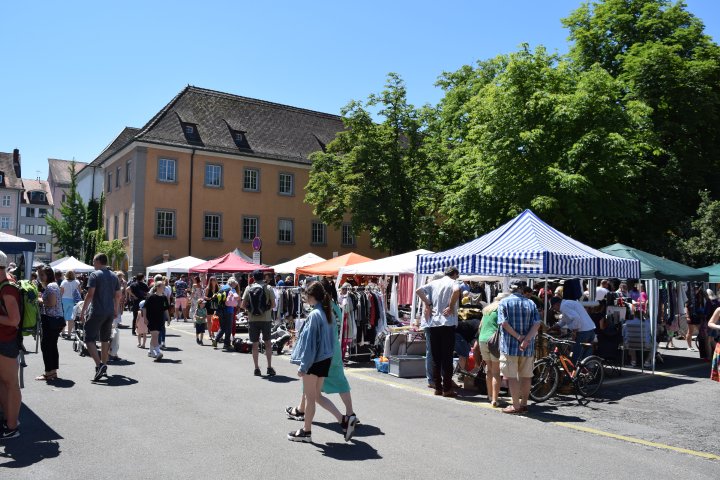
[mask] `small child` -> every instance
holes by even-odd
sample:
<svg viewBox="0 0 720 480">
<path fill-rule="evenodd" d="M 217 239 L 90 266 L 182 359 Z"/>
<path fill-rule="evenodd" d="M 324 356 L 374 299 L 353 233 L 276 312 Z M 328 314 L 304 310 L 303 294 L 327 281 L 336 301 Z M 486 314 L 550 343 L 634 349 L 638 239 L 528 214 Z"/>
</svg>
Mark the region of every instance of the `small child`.
<svg viewBox="0 0 720 480">
<path fill-rule="evenodd" d="M 140 302 L 139 307 L 136 323 L 137 345 L 138 348 L 145 349 L 146 347 L 146 342 L 148 331 L 148 325 L 146 320 L 143 314 L 143 310 L 145 302 L 144 300 Z"/>
<path fill-rule="evenodd" d="M 203 345 L 203 337 L 206 330 L 207 318 L 207 311 L 205 307 L 205 299 L 199 299 L 198 301 L 197 308 L 195 314 L 195 318 L 196 340 L 197 344 Z"/>
</svg>

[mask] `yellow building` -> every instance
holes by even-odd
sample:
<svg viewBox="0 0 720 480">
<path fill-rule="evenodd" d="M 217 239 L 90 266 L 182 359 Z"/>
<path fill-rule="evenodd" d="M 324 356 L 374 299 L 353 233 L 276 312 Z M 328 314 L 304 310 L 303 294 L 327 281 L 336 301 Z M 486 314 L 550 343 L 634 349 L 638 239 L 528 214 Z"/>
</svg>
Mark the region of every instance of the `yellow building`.
<svg viewBox="0 0 720 480">
<path fill-rule="evenodd" d="M 109 239 L 122 239 L 128 250 L 127 270 L 134 273 L 143 272 L 146 266 L 187 255 L 209 259 L 238 248 L 246 255 L 252 256 L 252 241 L 257 235 L 262 241 L 262 262 L 271 265 L 311 252 L 326 258 L 352 251 L 375 259 L 384 254 L 372 248 L 367 234 L 355 236 L 347 223 L 338 230 L 323 224 L 312 214 L 312 207 L 304 202 L 304 188 L 309 179 L 311 153 L 323 149 L 343 127 L 341 117 L 188 86 L 142 128 L 126 128 L 82 173 L 91 175 L 92 190 L 96 190 L 96 176 L 102 176 L 105 198 L 105 227 Z"/>
</svg>

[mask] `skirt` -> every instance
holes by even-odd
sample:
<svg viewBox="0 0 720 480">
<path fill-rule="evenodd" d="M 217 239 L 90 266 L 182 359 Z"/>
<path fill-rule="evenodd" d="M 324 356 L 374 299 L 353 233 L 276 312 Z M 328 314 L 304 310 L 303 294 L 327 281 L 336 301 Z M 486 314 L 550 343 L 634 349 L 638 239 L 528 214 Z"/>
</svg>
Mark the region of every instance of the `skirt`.
<svg viewBox="0 0 720 480">
<path fill-rule="evenodd" d="M 323 384 L 322 392 L 328 394 L 345 393 L 350 391 L 350 386 L 344 373 L 344 367 L 342 359 L 342 351 L 341 351 L 339 342 L 337 340 L 328 375 Z"/>
<path fill-rule="evenodd" d="M 70 298 L 62 298 L 62 303 L 64 318 L 66 321 L 70 321 L 74 319 L 73 316 L 73 311 L 75 304 L 74 299 Z"/>
<path fill-rule="evenodd" d="M 720 382 L 720 342 L 718 342 L 715 349 L 711 364 L 711 370 L 710 379 L 715 381 Z"/>
<path fill-rule="evenodd" d="M 145 318 L 138 318 L 136 324 L 136 334 L 140 335 L 143 334 L 147 335 L 148 333 L 148 326 L 145 322 Z"/>
</svg>

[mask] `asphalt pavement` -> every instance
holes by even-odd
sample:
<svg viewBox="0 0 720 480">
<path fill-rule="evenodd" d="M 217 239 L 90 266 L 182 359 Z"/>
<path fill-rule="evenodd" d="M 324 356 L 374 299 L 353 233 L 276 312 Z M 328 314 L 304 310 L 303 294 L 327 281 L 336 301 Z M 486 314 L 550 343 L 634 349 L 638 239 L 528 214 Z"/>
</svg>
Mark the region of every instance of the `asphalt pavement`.
<svg viewBox="0 0 720 480">
<path fill-rule="evenodd" d="M 168 349 L 162 362 L 153 362 L 126 329 L 121 330 L 120 364 L 110 364 L 107 381 L 92 382 L 93 362 L 74 353 L 70 341 L 60 340 L 60 380 L 49 384 L 31 379 L 42 372 L 41 355 L 29 354 L 21 417 L 21 438 L 0 442 L 0 479 L 149 478 L 400 478 L 549 478 L 553 477 L 658 479 L 667 478 L 719 479 L 720 475 L 720 447 L 718 443 L 717 404 L 719 385 L 706 379 L 707 365 L 687 365 L 680 372 L 654 376 L 631 372 L 610 380 L 598 399 L 582 407 L 569 395 L 533 407 L 529 417 L 509 416 L 489 407 L 484 396 L 466 390 L 458 400 L 434 397 L 421 379 L 398 379 L 369 368 L 347 368 L 356 412 L 361 420 L 354 438 L 346 444 L 339 426 L 329 414 L 319 408 L 313 428 L 313 445 L 288 442 L 285 434 L 302 424 L 286 419 L 284 408 L 299 401 L 300 382 L 286 355 L 273 358 L 277 377 L 254 377 L 252 359 L 248 354 L 228 353 L 195 343 L 192 324 L 173 323 L 168 332 Z M 330 396 L 340 406 L 339 396 Z"/>
</svg>

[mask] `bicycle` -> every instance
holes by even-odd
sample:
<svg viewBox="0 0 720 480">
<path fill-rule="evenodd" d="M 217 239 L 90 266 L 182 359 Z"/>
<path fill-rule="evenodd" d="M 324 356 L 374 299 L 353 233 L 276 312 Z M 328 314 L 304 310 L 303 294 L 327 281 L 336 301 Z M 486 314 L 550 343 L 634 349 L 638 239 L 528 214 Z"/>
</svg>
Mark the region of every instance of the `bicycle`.
<svg viewBox="0 0 720 480">
<path fill-rule="evenodd" d="M 537 403 L 543 402 L 554 396 L 559 386 L 561 375 L 561 368 L 564 375 L 573 385 L 576 398 L 580 404 L 580 397 L 588 397 L 593 395 L 601 388 L 604 378 L 603 360 L 595 355 L 591 355 L 580 361 L 577 367 L 563 350 L 567 350 L 576 344 L 575 341 L 559 339 L 547 334 L 543 334 L 550 345 L 555 345 L 548 356 L 537 360 L 534 364 L 530 398 Z M 582 344 L 588 346 L 591 344 Z"/>
</svg>

